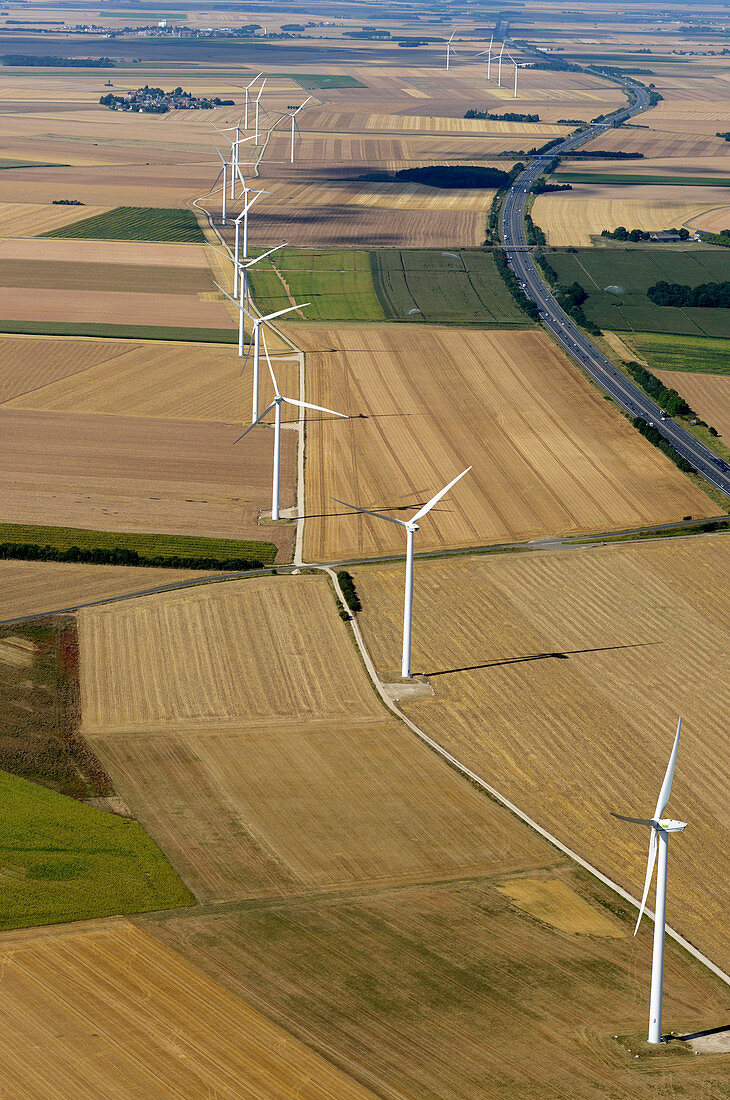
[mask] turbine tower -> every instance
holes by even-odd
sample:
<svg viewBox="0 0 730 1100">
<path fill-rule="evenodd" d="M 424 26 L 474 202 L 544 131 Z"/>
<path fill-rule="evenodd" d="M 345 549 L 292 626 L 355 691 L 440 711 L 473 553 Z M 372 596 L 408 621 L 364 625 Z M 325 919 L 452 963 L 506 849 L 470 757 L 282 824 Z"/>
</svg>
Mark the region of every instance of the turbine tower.
<svg viewBox="0 0 730 1100">
<path fill-rule="evenodd" d="M 313 404 L 285 397 L 280 393 L 270 360 L 265 334 L 262 333 L 264 350 L 274 389 L 275 396 L 272 402 L 242 434 L 234 443 L 238 443 L 251 431 L 256 427 L 271 410 L 275 408 L 272 495 L 272 520 L 279 520 L 280 516 L 279 500 L 280 492 L 280 448 L 281 426 L 281 407 L 283 403 L 301 408 L 330 413 L 334 416 L 348 419 L 348 415 Z"/>
<path fill-rule="evenodd" d="M 252 86 L 263 74 L 261 71 L 257 76 L 253 78 L 247 86 L 245 86 L 245 113 L 244 128 L 248 130 L 248 119 L 249 97 L 249 90 Z"/>
<path fill-rule="evenodd" d="M 238 125 L 221 129 L 214 126 L 215 131 L 231 143 L 230 175 L 230 197 L 233 202 L 235 195 L 235 185 L 236 177 L 241 175 L 239 166 L 240 160 L 239 148 L 240 144 L 253 140 L 253 135 L 245 138 L 240 138 L 240 121 Z M 234 131 L 237 136 L 233 138 L 227 136 L 229 131 Z"/>
<path fill-rule="evenodd" d="M 665 932 L 668 847 L 669 834 L 683 831 L 686 827 L 686 822 L 661 817 L 669 800 L 678 749 L 682 720 L 680 716 L 669 762 L 652 819 L 642 819 L 611 813 L 615 818 L 647 826 L 651 829 L 645 886 L 634 934 L 638 931 L 650 887 L 658 850 L 659 856 L 657 877 L 649 1019 L 648 1042 L 654 1044 L 661 1043 L 663 975 Z"/>
<path fill-rule="evenodd" d="M 358 513 L 371 515 L 405 528 L 407 540 L 405 586 L 403 640 L 402 651 L 402 678 L 406 679 L 411 677 L 411 641 L 413 594 L 413 575 L 414 541 L 415 532 L 419 530 L 418 520 L 427 514 L 472 467 L 470 466 L 461 473 L 442 489 L 409 520 L 404 521 L 382 513 L 364 509 L 344 501 L 332 498 L 341 504 L 352 509 Z"/>
<path fill-rule="evenodd" d="M 450 65 L 450 53 L 452 49 L 451 44 L 452 41 L 456 32 L 454 30 L 451 35 L 446 44 L 446 71 L 449 71 Z"/>
<path fill-rule="evenodd" d="M 218 148 L 214 145 L 217 152 L 222 163 L 222 167 L 211 188 L 209 193 L 214 192 L 217 184 L 221 177 L 223 177 L 222 192 L 222 202 L 221 225 L 226 225 L 226 220 L 227 208 L 226 204 L 227 200 L 227 182 L 228 164 L 225 158 Z"/>
<path fill-rule="evenodd" d="M 502 42 L 500 52 L 498 58 L 498 86 L 501 87 L 502 56 L 504 49 L 504 42 Z"/>
<path fill-rule="evenodd" d="M 255 138 L 254 143 L 257 147 L 259 143 L 259 121 L 260 101 L 267 79 L 266 77 L 263 82 L 256 98 L 255 103 Z M 268 116 L 268 112 L 264 111 Z"/>
<path fill-rule="evenodd" d="M 490 36 L 490 42 L 488 50 L 488 63 L 487 80 L 489 81 L 491 78 L 492 47 L 494 35 Z"/>
<path fill-rule="evenodd" d="M 245 183 L 242 179 L 244 191 L 244 207 L 234 221 L 235 229 L 234 252 L 234 262 L 237 271 L 239 262 L 240 240 L 240 224 L 243 219 L 243 235 L 242 250 L 244 259 L 248 259 L 248 213 L 253 204 L 261 194 L 272 194 L 264 190 L 255 190 L 247 188 Z M 236 293 L 237 281 L 234 277 L 234 294 Z"/>
<path fill-rule="evenodd" d="M 313 97 L 309 96 L 302 104 L 291 113 L 291 140 L 290 163 L 294 164 L 295 133 L 295 129 L 301 138 L 301 133 L 297 124 L 295 117 L 301 110 Z"/>
</svg>

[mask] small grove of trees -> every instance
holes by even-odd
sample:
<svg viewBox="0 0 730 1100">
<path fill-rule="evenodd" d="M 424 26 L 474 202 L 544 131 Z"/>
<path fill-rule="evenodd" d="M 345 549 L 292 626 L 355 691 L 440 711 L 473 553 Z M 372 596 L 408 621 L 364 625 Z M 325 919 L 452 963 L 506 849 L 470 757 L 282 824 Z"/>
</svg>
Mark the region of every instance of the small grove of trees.
<svg viewBox="0 0 730 1100">
<path fill-rule="evenodd" d="M 567 286 L 559 286 L 556 293 L 556 300 L 559 306 L 579 325 L 593 334 L 600 334 L 600 328 L 587 318 L 583 309 L 583 303 L 588 299 L 588 294 L 581 284 L 576 281 Z"/>
<path fill-rule="evenodd" d="M 47 67 L 106 68 L 115 67 L 115 62 L 109 57 L 94 58 L 68 58 L 51 55 L 44 56 L 19 54 L 7 54 L 2 56 L 2 62 L 6 66 Z"/>
<path fill-rule="evenodd" d="M 672 416 L 680 415 L 697 416 L 685 400 L 673 389 L 668 388 L 653 374 L 636 361 L 623 362 L 627 370 L 644 391 L 656 401 L 659 406 Z"/>
<path fill-rule="evenodd" d="M 502 114 L 492 113 L 485 111 L 481 111 L 474 109 L 470 109 L 462 116 L 466 119 L 493 120 L 500 120 L 514 122 L 536 123 L 540 121 L 539 114 L 535 113 L 527 113 L 507 112 Z"/>
<path fill-rule="evenodd" d="M 647 296 L 655 304 L 662 306 L 696 307 L 703 308 L 730 308 L 730 281 L 700 284 L 694 287 L 687 285 L 661 281 L 651 286 L 647 291 Z"/>
<path fill-rule="evenodd" d="M 730 132 L 716 132 L 716 136 L 723 139 L 728 142 L 730 142 Z"/>
<path fill-rule="evenodd" d="M 351 612 L 356 613 L 362 610 L 362 605 L 356 590 L 353 578 L 349 572 L 343 570 L 337 572 L 337 577 L 339 585 L 346 603 Z M 350 617 L 344 612 L 343 618 Z"/>
<path fill-rule="evenodd" d="M 546 237 L 544 232 L 541 227 L 535 224 L 530 214 L 525 214 L 524 218 L 526 231 L 526 239 L 528 244 L 542 246 L 546 245 Z"/>
<path fill-rule="evenodd" d="M 635 417 L 632 422 L 635 428 L 651 443 L 664 453 L 684 472 L 692 472 L 693 468 L 689 462 L 675 450 L 671 443 L 654 427 L 650 426 L 647 421 L 640 417 Z"/>
<path fill-rule="evenodd" d="M 638 229 L 629 230 L 623 226 L 619 226 L 613 230 L 603 229 L 600 236 L 621 241 L 635 242 L 648 241 L 651 237 L 651 232 Z M 668 232 L 677 234 L 683 240 L 687 240 L 691 234 L 685 227 L 680 228 L 670 228 Z"/>
<path fill-rule="evenodd" d="M 495 250 L 493 254 L 498 271 L 518 306 L 534 321 L 539 321 L 539 310 L 535 302 L 526 295 L 522 289 L 502 250 Z"/>
<path fill-rule="evenodd" d="M 81 548 L 74 546 L 64 550 L 48 545 L 43 546 L 36 544 L 4 542 L 0 544 L 0 559 L 10 559 L 138 566 L 210 570 L 234 572 L 265 568 L 261 561 L 242 558 L 235 558 L 223 560 L 201 556 L 197 557 L 163 556 L 145 556 L 125 547 L 99 548 Z"/>
<path fill-rule="evenodd" d="M 539 177 L 532 186 L 532 192 L 537 195 L 549 192 L 566 191 L 572 190 L 572 185 L 568 183 L 564 184 L 552 183 L 546 182 L 544 178 Z"/>
<path fill-rule="evenodd" d="M 730 247 L 730 229 L 724 229 L 717 233 L 711 233 L 703 231 L 701 235 L 704 242 L 726 247 Z"/>
</svg>

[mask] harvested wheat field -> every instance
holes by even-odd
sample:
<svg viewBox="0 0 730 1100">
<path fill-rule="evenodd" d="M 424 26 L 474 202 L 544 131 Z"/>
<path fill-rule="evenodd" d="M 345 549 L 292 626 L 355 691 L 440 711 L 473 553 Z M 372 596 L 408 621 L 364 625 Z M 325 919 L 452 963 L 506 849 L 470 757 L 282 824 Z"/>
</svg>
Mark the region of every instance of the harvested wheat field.
<svg viewBox="0 0 730 1100">
<path fill-rule="evenodd" d="M 0 937 L 0 956 L 3 978 L 0 1000 L 3 1028 L 0 1088 L 9 1095 L 46 1100 L 50 1097 L 125 1099 L 133 1096 L 192 1100 L 202 1096 L 288 1099 L 294 1096 L 316 1100 L 362 1100 L 371 1094 L 317 1054 L 251 1008 L 177 954 L 125 920 L 115 919 L 38 932 L 8 933 Z"/>
<path fill-rule="evenodd" d="M 74 564 L 70 563 L 0 560 L 0 621 L 48 613 L 127 595 L 148 591 L 159 586 L 173 585 L 210 575 L 197 571 L 174 569 Z"/>
<path fill-rule="evenodd" d="M 287 525 L 263 529 L 257 524 L 258 512 L 270 502 L 272 434 L 265 426 L 251 434 L 243 444 L 233 447 L 238 429 L 231 423 L 37 411 L 4 407 L 0 412 L 0 520 L 4 522 L 55 525 L 106 530 L 184 534 L 276 542 L 285 561 L 290 555 L 294 529 Z M 295 433 L 287 431 L 282 434 L 282 508 L 294 505 Z"/>
<path fill-rule="evenodd" d="M 241 425 L 250 417 L 250 379 L 241 376 L 241 361 L 234 346 L 155 343 L 146 344 L 105 341 L 12 339 L 0 341 L 0 399 L 7 390 L 6 407 L 52 411 L 58 413 L 85 413 L 182 420 L 202 420 Z M 298 366 L 294 361 L 276 360 L 277 378 L 284 393 L 298 392 Z M 270 386 L 262 378 L 262 402 L 268 399 Z M 237 457 L 246 460 L 247 449 Z M 21 391 L 14 397 L 12 389 Z"/>
<path fill-rule="evenodd" d="M 612 230 L 621 224 L 630 229 L 661 230 L 689 223 L 694 227 L 695 218 L 722 205 L 727 206 L 727 188 L 719 187 L 623 185 L 619 187 L 608 184 L 573 184 L 573 191 L 536 196 L 532 212 L 534 221 L 549 233 L 550 244 L 554 246 L 590 246 L 604 228 Z"/>
<path fill-rule="evenodd" d="M 704 211 L 700 214 L 694 215 L 686 219 L 686 226 L 692 230 L 703 230 L 709 232 L 719 233 L 724 229 L 730 229 L 730 202 Z M 730 142 L 727 146 L 730 150 Z"/>
<path fill-rule="evenodd" d="M 547 337 L 535 331 L 494 332 L 448 328 L 381 325 L 335 329 L 294 327 L 286 330 L 306 352 L 308 399 L 330 408 L 342 408 L 353 415 L 349 422 L 309 422 L 304 559 L 325 560 L 403 552 L 404 539 L 394 525 L 349 512 L 331 499 L 344 500 L 368 509 L 396 511 L 399 516 L 413 512 L 466 466 L 473 465 L 471 473 L 425 521 L 417 539 L 420 550 L 470 546 L 553 534 L 635 526 L 715 512 L 712 502 L 610 408 Z"/>
<path fill-rule="evenodd" d="M 633 940 L 630 914 L 618 899 L 566 868 L 537 872 L 561 884 L 572 911 L 583 905 L 603 932 L 584 922 L 580 932 L 556 932 L 544 918 L 525 915 L 499 891 L 499 878 L 424 885 L 343 897 L 303 899 L 167 919 L 141 918 L 139 923 L 280 1026 L 327 1055 L 380 1096 L 394 1100 L 449 1097 L 468 1100 L 481 1096 L 509 1100 L 610 1097 L 614 1100 L 656 1100 L 679 1095 L 721 1098 L 725 1092 L 727 1067 L 721 1055 L 690 1059 L 680 1043 L 664 1047 L 656 1057 L 647 1056 L 644 1038 L 651 949 L 649 928 Z M 726 988 L 686 960 L 670 941 L 665 960 L 665 1022 L 679 1033 L 726 1024 L 730 1001 Z"/>
<path fill-rule="evenodd" d="M 268 248 L 281 243 L 283 237 L 291 246 L 342 247 L 473 247 L 483 244 L 486 210 L 460 209 L 411 209 L 361 206 L 344 203 L 313 208 L 300 207 L 262 210 L 256 221 L 256 247 Z M 222 232 L 228 244 L 232 243 L 234 230 L 228 225 Z M 220 212 L 216 209 L 215 215 L 218 222 Z"/>
<path fill-rule="evenodd" d="M 730 376 L 678 371 L 656 371 L 657 376 L 668 388 L 676 390 L 698 414 L 700 418 L 716 428 L 722 437 L 726 446 L 730 446 Z"/>
<path fill-rule="evenodd" d="M 307 209 L 311 213 L 313 208 L 334 206 L 385 207 L 394 212 L 399 209 L 440 211 L 457 210 L 479 211 L 483 215 L 489 208 L 495 193 L 494 189 L 443 189 L 410 182 L 368 182 L 333 181 L 314 184 L 298 183 L 285 184 L 279 181 L 272 196 L 264 196 L 257 206 L 257 216 L 266 211 L 275 211 L 280 207 Z M 496 166 L 503 168 L 503 162 Z"/>
<path fill-rule="evenodd" d="M 730 539 L 718 536 L 570 551 L 532 552 L 516 556 L 417 563 L 413 668 L 430 676 L 436 697 L 402 707 L 428 733 L 541 824 L 635 895 L 640 895 L 645 873 L 646 839 L 642 831 L 609 818 L 610 809 L 639 816 L 650 813 L 660 788 L 679 713 L 685 720 L 669 814 L 689 820 L 689 828 L 672 843 L 668 922 L 727 971 L 730 961 L 725 926 L 730 894 L 725 868 L 730 825 L 726 793 L 730 777 L 727 730 L 730 713 L 730 640 L 728 636 Z M 354 576 L 363 605 L 362 624 L 377 666 L 387 676 L 399 661 L 403 567 L 359 567 Z"/>
<path fill-rule="evenodd" d="M 435 757 L 383 711 L 337 612 L 328 579 L 323 576 L 257 578 L 146 598 L 108 608 L 90 609 L 79 614 L 83 729 L 114 779 L 115 787 L 160 844 L 198 897 L 207 901 L 284 894 L 367 882 L 371 885 L 528 869 L 550 854 L 546 846 L 524 829 L 514 830 L 508 818 Z"/>
</svg>

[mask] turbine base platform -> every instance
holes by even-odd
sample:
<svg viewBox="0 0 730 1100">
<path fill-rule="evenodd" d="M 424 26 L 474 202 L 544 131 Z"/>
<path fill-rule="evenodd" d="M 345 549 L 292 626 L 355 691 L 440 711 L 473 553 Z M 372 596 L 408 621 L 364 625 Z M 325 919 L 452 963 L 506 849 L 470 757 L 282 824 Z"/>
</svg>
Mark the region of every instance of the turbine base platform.
<svg viewBox="0 0 730 1100">
<path fill-rule="evenodd" d="M 391 683 L 382 683 L 381 687 L 391 702 L 409 701 L 422 698 L 434 696 L 435 692 L 430 682 L 424 677 L 414 677 Z"/>
</svg>

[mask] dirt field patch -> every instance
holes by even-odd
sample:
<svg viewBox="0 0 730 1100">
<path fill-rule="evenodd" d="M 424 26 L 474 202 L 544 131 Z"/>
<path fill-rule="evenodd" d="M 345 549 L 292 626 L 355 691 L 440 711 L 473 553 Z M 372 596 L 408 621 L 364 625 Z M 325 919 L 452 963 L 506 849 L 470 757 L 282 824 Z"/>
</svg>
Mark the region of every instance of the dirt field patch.
<svg viewBox="0 0 730 1100">
<path fill-rule="evenodd" d="M 469 464 L 474 467 L 455 492 L 424 524 L 417 541 L 420 550 L 457 547 L 575 531 L 596 531 L 679 518 L 686 514 L 713 514 L 714 504 L 614 413 L 542 333 L 381 326 L 332 329 L 292 326 L 292 338 L 307 351 L 308 398 L 316 403 L 350 412 L 354 419 L 341 423 L 311 422 L 308 431 L 305 554 L 315 561 L 404 551 L 402 535 L 392 524 L 349 513 L 331 498 L 350 501 L 364 508 L 409 514 Z"/>
<path fill-rule="evenodd" d="M 404 704 L 404 710 L 431 735 L 539 822 L 637 896 L 645 879 L 646 839 L 640 829 L 613 822 L 609 810 L 641 816 L 650 812 L 664 773 L 678 713 L 684 716 L 684 730 L 669 812 L 691 823 L 672 847 L 668 922 L 726 969 L 730 958 L 721 920 L 730 903 L 729 884 L 723 871 L 730 827 L 726 790 L 730 775 L 723 739 L 730 709 L 727 570 L 730 560 L 730 538 L 716 536 L 561 552 L 417 564 L 413 669 L 430 675 L 436 697 Z M 397 666 L 400 649 L 403 570 L 399 567 L 361 567 L 353 574 L 364 609 L 360 616 L 377 665 L 387 672 Z"/>
<path fill-rule="evenodd" d="M 610 920 L 596 908 L 590 905 L 562 880 L 558 879 L 543 880 L 530 877 L 524 877 L 508 881 L 500 881 L 495 888 L 509 898 L 513 905 L 541 921 L 569 934 L 587 934 L 605 937 L 618 938 L 626 934 L 618 922 Z"/>
<path fill-rule="evenodd" d="M 237 429 L 230 423 L 36 411 L 4 408 L 0 412 L 0 521 L 112 530 L 198 535 L 258 541 L 263 536 L 257 522 L 259 510 L 270 500 L 272 442 L 270 431 L 253 432 L 245 448 L 233 446 Z M 282 507 L 293 506 L 295 433 L 286 431 L 282 439 Z M 289 557 L 293 536 L 292 526 L 266 528 L 265 540 L 277 543 L 285 560 Z"/>
<path fill-rule="evenodd" d="M 0 939 L 3 979 L 0 1005 L 7 1020 L 2 1039 L 4 1054 L 0 1080 L 9 1091 L 39 1100 L 54 1095 L 93 1099 L 101 1094 L 117 1100 L 134 1095 L 176 1099 L 213 1092 L 219 1097 L 240 1098 L 243 1080 L 250 1096 L 284 1099 L 295 1095 L 312 1100 L 354 1100 L 371 1095 L 309 1049 L 257 1013 L 176 954 L 124 920 L 114 920 L 74 930 L 54 929 L 43 933 L 7 934 Z"/>
<path fill-rule="evenodd" d="M 0 404 L 22 395 L 32 401 L 34 391 L 42 389 L 52 383 L 98 364 L 111 361 L 128 350 L 140 349 L 142 345 L 127 344 L 110 340 L 100 341 L 80 341 L 4 337 L 0 339 Z"/>
<path fill-rule="evenodd" d="M 103 213 L 106 208 L 102 206 L 82 207 L 22 202 L 4 203 L 0 204 L 0 237 L 34 237 L 41 233 L 58 228 L 79 219 L 79 210 L 82 216 L 92 216 Z"/>
</svg>

